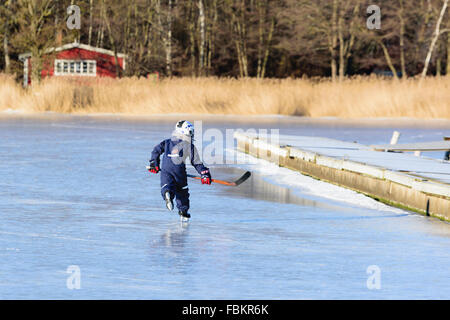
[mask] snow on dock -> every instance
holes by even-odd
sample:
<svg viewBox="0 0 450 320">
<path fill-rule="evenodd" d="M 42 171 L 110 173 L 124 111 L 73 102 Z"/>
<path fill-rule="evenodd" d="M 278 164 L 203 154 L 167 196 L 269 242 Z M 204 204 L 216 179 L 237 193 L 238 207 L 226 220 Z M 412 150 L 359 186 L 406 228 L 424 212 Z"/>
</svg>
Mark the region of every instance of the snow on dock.
<svg viewBox="0 0 450 320">
<path fill-rule="evenodd" d="M 418 143 L 414 143 L 382 145 L 375 145 L 371 146 L 372 149 L 378 151 L 389 151 L 387 150 L 396 151 L 446 151 L 450 150 L 450 140 L 445 140 L 447 141 L 430 142 Z"/>
<path fill-rule="evenodd" d="M 267 160 L 314 177 L 358 191 L 387 203 L 450 221 L 450 162 L 423 157 L 419 157 L 406 153 L 375 151 L 372 147 L 354 143 L 325 138 L 315 137 L 282 135 L 275 141 L 250 133 L 236 132 L 235 136 L 239 150 L 260 158 Z"/>
<path fill-rule="evenodd" d="M 288 145 L 300 149 L 308 150 L 318 154 L 323 154 L 334 158 L 345 159 L 387 169 L 398 172 L 407 172 L 428 180 L 430 179 L 446 183 L 450 183 L 450 162 L 443 161 L 422 157 L 417 157 L 407 153 L 389 153 L 374 152 L 368 147 L 364 145 L 325 138 L 309 137 L 283 136 L 279 138 L 281 145 Z M 404 151 L 415 151 L 418 147 L 413 148 L 412 144 L 408 144 L 409 149 Z M 394 146 L 398 148 L 399 144 Z"/>
</svg>

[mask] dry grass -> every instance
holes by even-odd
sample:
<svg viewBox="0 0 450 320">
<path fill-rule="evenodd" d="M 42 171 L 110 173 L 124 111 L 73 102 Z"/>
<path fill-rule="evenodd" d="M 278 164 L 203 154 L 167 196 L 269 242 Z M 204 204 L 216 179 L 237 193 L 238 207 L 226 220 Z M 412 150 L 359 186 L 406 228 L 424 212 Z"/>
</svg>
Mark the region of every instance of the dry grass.
<svg viewBox="0 0 450 320">
<path fill-rule="evenodd" d="M 15 107 L 17 102 L 22 100 L 25 94 L 24 90 L 14 81 L 13 77 L 10 77 L 0 73 L 0 111 L 10 108 L 12 109 L 16 109 Z"/>
<path fill-rule="evenodd" d="M 316 81 L 299 79 L 271 80 L 244 79 L 192 78 L 165 79 L 159 82 L 146 79 L 125 78 L 120 80 L 106 79 L 76 80 L 56 78 L 48 79 L 28 90 L 21 89 L 21 85 L 4 75 L 0 75 L 0 110 L 9 109 L 18 109 L 31 112 L 51 111 L 69 113 L 115 113 L 138 114 L 167 113 L 195 113 L 248 115 L 263 114 L 302 115 L 314 117 L 331 116 L 347 118 L 376 117 L 450 118 L 450 77 L 428 78 L 421 84 L 416 80 L 399 81 L 370 77 L 360 77 L 346 80 L 341 83 L 332 83 L 327 80 Z"/>
</svg>

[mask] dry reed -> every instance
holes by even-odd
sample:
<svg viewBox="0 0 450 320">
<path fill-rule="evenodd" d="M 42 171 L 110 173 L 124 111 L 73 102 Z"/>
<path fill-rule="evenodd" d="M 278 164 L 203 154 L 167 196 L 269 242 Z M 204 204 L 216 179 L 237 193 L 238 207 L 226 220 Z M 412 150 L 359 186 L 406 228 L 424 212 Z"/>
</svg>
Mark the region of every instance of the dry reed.
<svg viewBox="0 0 450 320">
<path fill-rule="evenodd" d="M 205 78 L 183 78 L 165 79 L 160 81 L 133 78 L 113 79 L 71 79 L 55 78 L 47 79 L 29 89 L 24 89 L 10 77 L 0 74 L 0 110 L 10 109 L 28 112 L 37 112 L 50 111 L 68 113 L 110 113 L 143 114 L 189 113 L 253 115 L 262 114 L 301 115 L 313 117 L 331 116 L 347 118 L 396 117 L 429 118 L 443 118 L 450 119 L 450 76 L 425 79 L 422 83 L 415 79 L 401 81 L 372 77 L 358 77 L 346 80 L 341 83 L 333 83 L 325 79 L 316 81 L 303 79 L 292 79 L 276 80 Z"/>
</svg>

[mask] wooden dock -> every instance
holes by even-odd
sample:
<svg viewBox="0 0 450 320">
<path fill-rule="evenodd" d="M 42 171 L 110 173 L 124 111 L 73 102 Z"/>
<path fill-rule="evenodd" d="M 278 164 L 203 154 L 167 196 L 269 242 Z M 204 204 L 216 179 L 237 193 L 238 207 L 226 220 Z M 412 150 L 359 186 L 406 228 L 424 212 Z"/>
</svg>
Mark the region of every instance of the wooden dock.
<svg viewBox="0 0 450 320">
<path fill-rule="evenodd" d="M 447 161 L 415 156 L 411 154 L 390 152 L 376 152 L 369 146 L 325 138 L 281 135 L 276 143 L 270 141 L 255 134 L 238 132 L 234 135 L 237 142 L 237 149 L 259 158 L 264 159 L 313 177 L 357 191 L 388 204 L 445 220 L 450 221 L 450 162 Z"/>
</svg>

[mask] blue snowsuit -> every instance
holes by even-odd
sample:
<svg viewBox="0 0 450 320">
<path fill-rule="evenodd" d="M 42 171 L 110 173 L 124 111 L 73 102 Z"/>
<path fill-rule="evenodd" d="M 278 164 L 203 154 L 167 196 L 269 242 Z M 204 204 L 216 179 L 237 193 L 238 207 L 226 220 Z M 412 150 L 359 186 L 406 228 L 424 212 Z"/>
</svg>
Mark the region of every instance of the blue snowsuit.
<svg viewBox="0 0 450 320">
<path fill-rule="evenodd" d="M 156 166 L 161 167 L 161 194 L 164 200 L 166 191 L 169 191 L 172 201 L 176 196 L 176 202 L 177 208 L 181 211 L 187 212 L 189 208 L 189 196 L 185 161 L 188 156 L 191 163 L 199 174 L 204 171 L 209 169 L 202 164 L 197 150 L 191 141 L 183 140 L 175 136 L 171 138 L 163 141 L 154 147 L 151 157 L 151 162 L 154 161 Z M 160 157 L 163 153 L 162 166 L 160 166 Z"/>
</svg>

